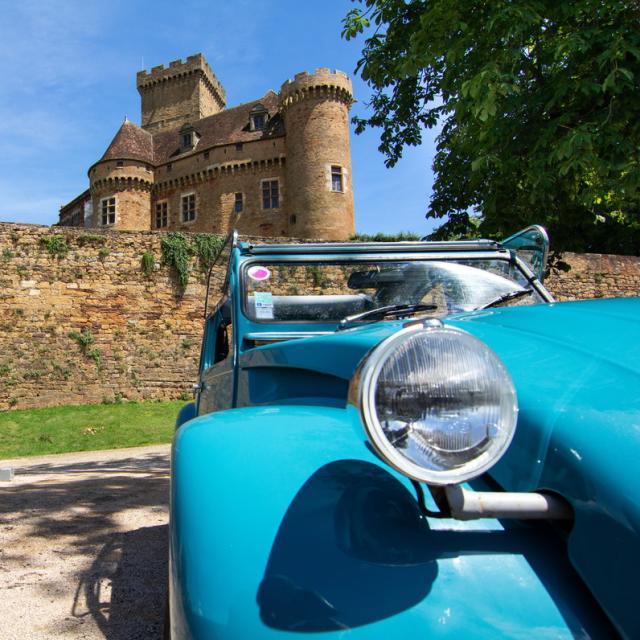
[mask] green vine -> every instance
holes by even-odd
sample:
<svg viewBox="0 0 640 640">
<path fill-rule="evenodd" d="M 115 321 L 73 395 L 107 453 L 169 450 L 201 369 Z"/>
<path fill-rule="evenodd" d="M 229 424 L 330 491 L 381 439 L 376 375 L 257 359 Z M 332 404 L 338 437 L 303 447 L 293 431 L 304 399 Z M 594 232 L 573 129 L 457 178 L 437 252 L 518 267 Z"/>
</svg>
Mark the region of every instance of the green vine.
<svg viewBox="0 0 640 640">
<path fill-rule="evenodd" d="M 96 340 L 90 328 L 86 328 L 81 332 L 73 331 L 69 332 L 68 336 L 73 339 L 80 345 L 81 351 L 86 352 L 87 348 Z"/>
<path fill-rule="evenodd" d="M 162 264 L 170 267 L 175 270 L 180 287 L 185 288 L 188 282 L 190 261 L 193 256 L 197 256 L 202 270 L 206 272 L 211 267 L 224 243 L 224 238 L 217 235 L 200 233 L 194 235 L 190 242 L 183 233 L 175 232 L 169 232 L 161 239 Z"/>
<path fill-rule="evenodd" d="M 202 233 L 198 233 L 193 236 L 193 244 L 195 253 L 198 257 L 202 271 L 207 272 L 213 264 L 224 244 L 224 237 L 218 235 Z"/>
<path fill-rule="evenodd" d="M 322 270 L 318 266 L 312 265 L 306 268 L 312 280 L 315 287 L 324 287 L 328 284 L 328 279 Z"/>
<path fill-rule="evenodd" d="M 155 257 L 153 253 L 149 251 L 145 251 L 141 258 L 141 269 L 144 274 L 147 278 L 151 277 L 154 271 L 156 262 Z"/>
<path fill-rule="evenodd" d="M 82 353 L 87 357 L 93 360 L 98 368 L 100 368 L 102 361 L 102 355 L 99 349 L 96 348 L 92 349 L 89 348 L 92 343 L 96 340 L 90 328 L 85 328 L 82 332 L 72 331 L 68 333 L 69 337 L 75 340 L 78 344 Z"/>
<path fill-rule="evenodd" d="M 39 241 L 40 245 L 45 248 L 52 256 L 56 256 L 60 258 L 66 257 L 69 251 L 69 247 L 65 239 L 60 235 L 50 235 L 41 237 Z"/>
<path fill-rule="evenodd" d="M 84 234 L 77 237 L 77 243 L 81 248 L 87 244 L 102 246 L 106 245 L 106 237 L 96 234 Z"/>
<path fill-rule="evenodd" d="M 189 263 L 192 252 L 191 248 L 186 238 L 182 233 L 176 232 L 171 232 L 166 234 L 161 240 L 162 264 L 173 268 L 176 272 L 179 285 L 183 288 L 187 286 L 189 274 Z"/>
</svg>

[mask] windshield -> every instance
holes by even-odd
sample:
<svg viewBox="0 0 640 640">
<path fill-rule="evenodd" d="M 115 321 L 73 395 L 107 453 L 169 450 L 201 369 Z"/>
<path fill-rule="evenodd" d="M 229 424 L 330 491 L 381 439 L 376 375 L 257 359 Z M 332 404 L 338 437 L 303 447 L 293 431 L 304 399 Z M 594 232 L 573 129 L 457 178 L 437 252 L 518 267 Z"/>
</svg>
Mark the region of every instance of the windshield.
<svg viewBox="0 0 640 640">
<path fill-rule="evenodd" d="M 420 310 L 421 314 L 440 317 L 490 306 L 500 299 L 500 305 L 521 305 L 543 302 L 542 297 L 534 290 L 529 296 L 523 292 L 531 286 L 515 264 L 505 260 L 417 260 L 362 262 L 260 262 L 252 261 L 243 267 L 244 310 L 248 317 L 259 322 L 331 322 L 389 305 L 430 305 L 429 311 Z M 522 295 L 509 295 L 523 290 Z"/>
</svg>

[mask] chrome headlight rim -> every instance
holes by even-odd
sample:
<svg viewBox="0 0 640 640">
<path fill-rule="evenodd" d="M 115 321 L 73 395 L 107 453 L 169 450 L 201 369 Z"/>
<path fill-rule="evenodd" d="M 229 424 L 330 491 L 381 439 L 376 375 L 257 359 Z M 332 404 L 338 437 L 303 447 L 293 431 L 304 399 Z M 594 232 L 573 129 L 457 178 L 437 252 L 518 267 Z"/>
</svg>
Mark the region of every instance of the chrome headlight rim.
<svg viewBox="0 0 640 640">
<path fill-rule="evenodd" d="M 383 340 L 363 358 L 352 381 L 349 396 L 351 403 L 357 406 L 368 438 L 376 453 L 390 466 L 411 479 L 434 486 L 445 486 L 459 484 L 480 476 L 494 466 L 507 450 L 513 438 L 518 412 L 517 396 L 510 374 L 502 361 L 488 345 L 470 333 L 456 327 L 449 326 L 439 323 L 413 323 Z M 503 441 L 501 446 L 492 450 L 490 455 L 486 452 L 474 460 L 485 460 L 477 464 L 467 463 L 462 467 L 436 471 L 417 464 L 398 451 L 385 436 L 377 414 L 375 399 L 378 378 L 390 355 L 401 344 L 418 333 L 433 334 L 437 332 L 455 335 L 464 335 L 466 339 L 492 354 L 510 387 L 513 399 L 510 435 Z"/>
</svg>

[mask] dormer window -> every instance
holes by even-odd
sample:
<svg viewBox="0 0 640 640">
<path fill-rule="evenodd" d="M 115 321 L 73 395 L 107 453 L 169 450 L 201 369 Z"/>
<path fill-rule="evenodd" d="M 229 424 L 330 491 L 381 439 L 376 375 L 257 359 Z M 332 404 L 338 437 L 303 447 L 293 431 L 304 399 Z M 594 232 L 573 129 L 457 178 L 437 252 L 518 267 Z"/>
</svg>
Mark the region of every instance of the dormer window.
<svg viewBox="0 0 640 640">
<path fill-rule="evenodd" d="M 198 134 L 192 125 L 187 124 L 183 126 L 180 130 L 180 144 L 181 152 L 192 150 L 196 146 L 200 136 Z"/>
<path fill-rule="evenodd" d="M 264 130 L 266 126 L 268 119 L 268 111 L 262 104 L 258 103 L 251 109 L 250 114 L 250 130 L 255 131 Z"/>
</svg>

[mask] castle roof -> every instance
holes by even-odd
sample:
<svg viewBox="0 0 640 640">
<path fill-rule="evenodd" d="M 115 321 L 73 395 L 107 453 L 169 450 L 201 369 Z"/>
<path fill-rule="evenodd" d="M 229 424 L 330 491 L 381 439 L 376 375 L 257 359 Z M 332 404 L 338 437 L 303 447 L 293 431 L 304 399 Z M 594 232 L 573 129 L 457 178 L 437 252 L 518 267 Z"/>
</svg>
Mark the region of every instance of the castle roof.
<svg viewBox="0 0 640 640">
<path fill-rule="evenodd" d="M 125 119 L 125 120 L 102 157 L 100 161 L 115 159 L 130 159 L 139 160 L 153 164 L 154 158 L 153 138 L 151 134 L 133 123 Z"/>
<path fill-rule="evenodd" d="M 220 112 L 188 124 L 199 134 L 198 150 L 219 145 L 253 141 L 265 137 L 276 137 L 284 134 L 281 121 L 275 117 L 279 108 L 279 98 L 275 92 L 269 91 L 261 98 Z M 174 157 L 184 153 L 180 145 L 180 132 L 186 125 L 163 131 L 152 133 L 125 119 L 99 162 L 108 160 L 125 159 L 139 160 L 157 166 L 170 161 Z M 257 108 L 267 111 L 271 119 L 271 126 L 266 130 L 251 130 L 250 123 L 251 116 Z"/>
<path fill-rule="evenodd" d="M 277 127 L 268 131 L 257 130 L 252 132 L 249 125 L 252 108 L 262 104 L 272 118 L 278 112 L 279 104 L 278 95 L 270 90 L 260 99 L 227 109 L 191 123 L 199 136 L 198 150 L 218 145 L 253 141 L 267 136 L 282 135 L 283 131 Z M 156 165 L 169 161 L 183 151 L 180 147 L 179 128 L 157 132 L 153 135 L 154 161 Z"/>
</svg>

